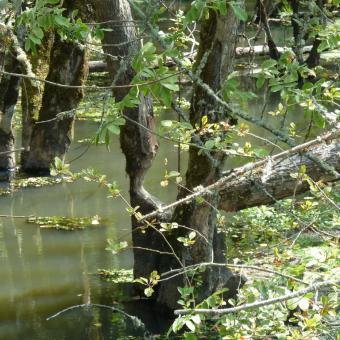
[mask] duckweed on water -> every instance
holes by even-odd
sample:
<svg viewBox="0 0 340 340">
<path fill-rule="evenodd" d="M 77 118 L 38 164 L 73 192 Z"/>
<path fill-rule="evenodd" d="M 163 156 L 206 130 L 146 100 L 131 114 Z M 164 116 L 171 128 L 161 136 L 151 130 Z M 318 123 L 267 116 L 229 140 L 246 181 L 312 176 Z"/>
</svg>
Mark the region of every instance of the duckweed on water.
<svg viewBox="0 0 340 340">
<path fill-rule="evenodd" d="M 77 230 L 82 230 L 88 227 L 100 225 L 100 217 L 96 215 L 91 217 L 70 217 L 60 216 L 38 217 L 34 216 L 28 217 L 26 221 L 33 224 L 39 225 L 40 228 L 49 229 L 53 229 L 70 231 Z"/>
</svg>

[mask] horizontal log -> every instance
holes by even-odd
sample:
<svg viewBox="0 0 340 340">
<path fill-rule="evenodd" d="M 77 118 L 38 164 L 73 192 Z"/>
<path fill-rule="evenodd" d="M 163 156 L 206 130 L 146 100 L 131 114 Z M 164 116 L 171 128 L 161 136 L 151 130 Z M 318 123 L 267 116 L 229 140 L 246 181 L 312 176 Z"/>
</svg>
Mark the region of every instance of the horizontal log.
<svg viewBox="0 0 340 340">
<path fill-rule="evenodd" d="M 236 47 L 236 57 L 240 58 L 252 55 L 259 56 L 265 56 L 269 54 L 269 49 L 267 45 L 256 45 L 252 47 Z M 89 62 L 89 73 L 96 72 L 108 72 L 107 66 L 107 62 L 99 60 Z M 278 47 L 279 54 L 285 51 L 292 51 L 292 49 L 290 48 Z M 305 46 L 303 49 L 303 53 L 308 53 L 312 48 L 312 46 Z M 175 64 L 170 58 L 166 63 L 167 67 L 175 66 Z M 189 58 L 193 60 L 197 54 L 193 53 L 195 54 L 188 55 Z M 113 57 L 114 59 L 118 61 L 118 57 Z"/>
<path fill-rule="evenodd" d="M 302 155 L 295 155 L 283 160 L 278 160 L 273 162 L 271 170 L 267 171 L 258 171 L 251 176 L 247 175 L 234 180 L 233 183 L 228 183 L 228 187 L 220 192 L 221 199 L 219 208 L 228 212 L 233 212 L 259 205 L 274 203 L 277 200 L 293 196 L 294 194 L 299 194 L 309 190 L 309 184 L 305 181 L 301 182 L 291 177 L 291 173 L 297 173 L 301 165 L 305 165 L 307 175 L 311 177 L 314 181 L 331 182 L 335 180 L 331 174 L 327 173 L 314 162 Z M 324 144 L 310 149 L 309 153 L 314 155 L 323 161 L 332 166 L 339 172 L 340 170 L 340 143 L 337 139 L 333 144 Z M 264 184 L 263 177 L 267 177 Z"/>
</svg>

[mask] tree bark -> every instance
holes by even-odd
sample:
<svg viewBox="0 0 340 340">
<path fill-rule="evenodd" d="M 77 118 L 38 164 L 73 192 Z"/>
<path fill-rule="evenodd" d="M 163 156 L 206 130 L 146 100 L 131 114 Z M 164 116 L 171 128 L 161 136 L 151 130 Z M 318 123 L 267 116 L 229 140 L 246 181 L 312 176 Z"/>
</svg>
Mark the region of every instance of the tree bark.
<svg viewBox="0 0 340 340">
<path fill-rule="evenodd" d="M 161 202 L 146 191 L 143 186 L 144 176 L 150 167 L 158 149 L 158 143 L 153 133 L 141 127 L 143 126 L 152 131 L 154 130 L 154 119 L 151 98 L 140 95 L 140 103 L 138 107 L 125 109 L 124 114 L 126 118 L 126 123 L 121 129 L 120 139 L 121 147 L 126 159 L 126 171 L 130 180 L 130 201 L 132 207 L 139 207 L 138 211 L 145 214 L 160 207 Z M 139 45 L 135 28 L 129 21 L 133 20 L 128 0 L 92 0 L 98 22 L 103 22 L 121 20 L 122 26 L 108 24 L 104 27 L 113 29 L 105 32 L 104 41 L 104 51 L 111 56 L 118 56 L 118 58 L 107 57 L 107 64 L 110 75 L 116 85 L 125 85 L 130 83 L 135 73 L 131 66 L 131 59 L 138 53 Z M 142 225 L 132 216 L 132 234 L 133 246 L 140 249 L 134 248 L 134 277 L 148 277 L 151 272 L 156 269 L 159 255 L 142 249 L 159 249 L 160 236 L 153 230 L 147 229 L 142 233 L 139 227 Z M 123 99 L 129 92 L 129 88 L 123 88 L 112 91 L 117 102 Z"/>
<path fill-rule="evenodd" d="M 34 86 L 31 81 L 23 78 L 21 85 L 21 97 L 22 119 L 22 146 L 23 150 L 21 154 L 22 163 L 25 164 L 25 162 L 30 145 L 32 133 L 35 125 L 39 118 L 39 112 L 41 108 L 42 101 L 45 85 L 42 81 Z M 51 49 L 54 41 L 54 34 L 51 32 L 46 34 L 40 46 L 38 46 L 36 54 L 28 53 L 28 57 L 31 63 L 33 72 L 39 79 L 46 79 L 49 71 Z"/>
<path fill-rule="evenodd" d="M 19 93 L 20 78 L 4 75 L 0 78 L 0 170 L 8 171 L 15 169 L 15 143 L 12 128 L 12 121 Z M 14 43 L 6 31 L 4 27 L 1 27 L 0 34 L 0 45 L 5 48 L 1 48 L 1 56 L 2 62 L 0 66 L 1 71 L 3 67 L 6 72 L 20 73 L 21 70 L 20 65 L 17 60 L 17 51 L 10 45 Z M 5 46 L 9 46 L 6 50 Z"/>
<path fill-rule="evenodd" d="M 208 197 L 204 203 L 192 202 L 185 206 L 181 206 L 175 210 L 173 220 L 179 224 L 198 232 L 194 244 L 190 247 L 183 246 L 176 238 L 189 234 L 187 230 L 180 228 L 170 236 L 171 244 L 183 266 L 204 262 L 219 261 L 225 261 L 225 245 L 216 228 L 216 208 L 219 203 L 219 194 Z M 233 11 L 229 10 L 226 16 L 222 17 L 212 10 L 209 13 L 209 18 L 204 20 L 201 27 L 200 40 L 200 45 L 194 71 L 200 73 L 201 79 L 215 91 L 220 89 L 221 83 L 232 69 L 237 33 L 238 23 Z M 219 177 L 224 155 L 218 152 L 209 156 L 200 152 L 196 147 L 190 147 L 188 169 L 186 175 L 186 188 L 190 191 L 199 185 L 206 186 L 216 181 Z M 230 290 L 225 294 L 227 298 L 235 295 L 238 287 L 243 283 L 240 277 L 234 276 L 227 268 L 219 269 L 208 268 L 202 275 L 202 283 L 197 293 L 198 301 L 210 295 L 218 289 L 225 287 Z M 205 115 L 210 123 L 226 120 L 226 115 L 206 93 L 201 87 L 195 85 L 190 112 L 190 119 L 193 126 L 197 124 L 202 128 L 202 119 Z M 186 281 L 185 277 L 181 276 L 169 281 L 162 282 L 159 289 L 158 302 L 164 305 L 171 310 L 176 308 L 179 295 L 177 288 L 185 285 Z M 170 256 L 162 256 L 160 266 L 160 273 L 171 269 L 180 267 L 178 260 Z M 184 189 L 178 196 L 184 197 L 187 193 Z M 204 140 L 210 136 L 200 136 Z"/>
<path fill-rule="evenodd" d="M 320 52 L 318 52 L 318 49 L 321 43 L 321 40 L 319 36 L 320 35 L 316 35 L 314 39 L 313 46 L 309 55 L 307 59 L 306 58 L 306 63 L 309 68 L 313 68 L 319 65 L 320 63 Z M 324 0 L 316 0 L 316 3 L 320 10 L 320 12 L 324 12 Z M 326 20 L 327 20 L 324 15 L 321 15 L 319 19 L 319 23 L 324 26 L 326 25 Z"/>
<path fill-rule="evenodd" d="M 266 34 L 268 47 L 269 49 L 269 55 L 272 59 L 277 60 L 279 60 L 280 56 L 280 54 L 278 50 L 275 42 L 272 36 L 271 30 L 269 25 L 267 12 L 268 13 L 267 7 L 270 7 L 263 1 L 265 0 L 258 0 L 258 8 L 260 16 L 260 22 L 263 26 Z"/>
<path fill-rule="evenodd" d="M 29 145 L 29 150 L 23 154 L 22 163 L 22 169 L 26 172 L 36 174 L 49 174 L 50 166 L 55 157 L 64 158 L 72 139 L 72 132 L 74 120 L 74 112 L 83 96 L 83 89 L 71 89 L 56 87 L 46 83 L 38 119 L 33 128 Z M 78 44 L 70 42 L 62 41 L 57 36 L 52 48 L 50 60 L 50 67 L 47 80 L 68 85 L 83 85 L 87 76 L 87 54 L 85 49 Z M 70 15 L 73 10 L 78 9 L 81 13 L 82 7 L 81 3 L 69 1 L 65 1 L 64 5 L 67 9 L 67 14 Z M 59 118 L 56 116 L 61 113 L 64 114 Z"/>
<path fill-rule="evenodd" d="M 309 159 L 302 155 L 295 155 L 283 161 L 278 161 L 274 162 L 265 182 L 262 181 L 263 173 L 256 173 L 252 176 L 243 176 L 228 184 L 228 188 L 220 192 L 220 200 L 219 209 L 229 212 L 233 212 L 259 205 L 275 203 L 275 201 L 305 192 L 309 190 L 309 184 L 305 181 L 301 181 L 291 177 L 290 173 L 297 173 L 301 165 L 306 165 L 306 174 L 312 178 L 316 182 L 321 181 L 325 183 L 336 180 L 332 175 L 328 174 Z M 312 148 L 309 152 L 328 164 L 332 166 L 339 172 L 340 170 L 340 144 L 338 140 L 331 144 L 324 144 L 320 146 Z"/>
</svg>

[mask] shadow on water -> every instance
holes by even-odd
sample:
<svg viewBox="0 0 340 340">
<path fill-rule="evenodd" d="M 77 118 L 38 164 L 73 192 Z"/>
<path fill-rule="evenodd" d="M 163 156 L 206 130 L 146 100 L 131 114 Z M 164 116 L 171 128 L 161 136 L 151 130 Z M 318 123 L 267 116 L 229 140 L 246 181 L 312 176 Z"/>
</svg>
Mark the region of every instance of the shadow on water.
<svg viewBox="0 0 340 340">
<path fill-rule="evenodd" d="M 123 339 L 130 335 L 134 337 L 144 337 L 145 330 L 132 319 L 114 311 L 103 308 L 76 308 L 47 321 L 48 317 L 68 307 L 81 304 L 93 303 L 115 306 L 124 294 L 120 287 L 100 281 L 98 274 L 98 268 L 131 268 L 133 262 L 131 250 L 115 256 L 105 250 L 108 238 L 118 242 L 131 239 L 130 216 L 125 212 L 126 207 L 122 201 L 109 199 L 107 192 L 96 184 L 81 181 L 37 188 L 24 188 L 7 195 L 0 196 L 0 215 L 14 216 L 0 219 L 0 339 Z M 109 153 L 105 147 L 92 147 L 79 159 L 72 164 L 72 170 L 76 171 L 91 166 L 108 175 L 109 180 L 114 180 L 118 182 L 124 196 L 128 199 L 128 182 L 124 172 L 125 161 L 119 147 L 119 140 L 114 139 Z M 39 226 L 26 223 L 26 219 L 18 216 L 61 216 L 78 217 L 99 215 L 101 224 L 78 231 L 67 231 L 39 228 Z M 176 192 L 175 185 L 164 189 L 159 184 L 164 173 L 164 157 L 168 158 L 170 164 L 174 164 L 178 156 L 170 144 L 160 151 L 154 168 L 148 176 L 146 183 L 156 195 L 169 202 L 175 198 Z M 81 121 L 76 124 L 76 141 L 95 134 L 97 123 Z M 75 141 L 68 156 L 69 160 L 76 158 L 86 146 Z M 138 305 L 133 310 L 133 303 L 129 303 L 126 307 L 132 315 L 138 315 L 134 311 L 144 309 Z M 2 182 L 2 189 L 8 188 L 8 183 Z"/>
<path fill-rule="evenodd" d="M 126 207 L 122 201 L 109 199 L 107 192 L 96 184 L 80 180 L 76 182 L 38 188 L 27 188 L 16 191 L 9 195 L 0 196 L 0 215 L 23 216 L 62 216 L 77 217 L 97 215 L 101 217 L 101 225 L 78 231 L 61 231 L 46 229 L 27 223 L 24 218 L 0 218 L 0 339 L 113 339 L 142 336 L 146 330 L 135 326 L 133 322 L 121 314 L 102 308 L 77 308 L 66 312 L 51 320 L 45 320 L 50 316 L 73 305 L 95 303 L 112 306 L 127 296 L 118 286 L 101 282 L 97 274 L 98 268 L 131 268 L 133 262 L 131 250 L 115 256 L 104 250 L 108 239 L 116 241 L 131 240 L 130 218 L 125 211 Z M 113 139 L 110 153 L 102 146 L 92 147 L 80 158 L 71 163 L 71 170 L 77 171 L 91 166 L 108 175 L 108 179 L 117 181 L 124 195 L 128 200 L 128 181 L 124 171 L 125 161 L 119 147 L 119 139 Z M 165 188 L 159 186 L 165 171 L 164 158 L 168 159 L 168 170 L 177 170 L 177 152 L 172 143 L 162 141 L 161 148 L 153 166 L 146 177 L 146 187 L 165 202 L 172 202 L 176 196 L 175 184 Z M 143 301 L 124 303 L 124 309 L 130 314 L 142 318 L 152 333 L 159 334 L 167 330 L 170 322 L 154 306 Z M 94 134 L 98 123 L 80 121 L 76 123 L 75 140 L 68 155 L 69 162 L 81 154 L 86 146 L 80 141 Z M 278 98 L 262 94 L 250 104 L 251 114 L 261 115 L 264 106 L 264 102 L 268 102 L 266 112 L 273 109 L 278 102 Z M 303 122 L 304 116 L 290 111 L 287 121 Z M 265 119 L 269 120 L 279 128 L 282 123 L 268 114 Z M 239 166 L 240 160 L 229 160 L 225 166 L 229 167 Z M 263 137 L 267 135 L 263 130 L 254 128 L 253 132 Z M 252 82 L 246 86 L 254 90 Z M 186 163 L 184 153 L 182 165 Z M 256 138 L 251 142 L 258 144 Z M 266 148 L 265 141 L 260 141 Z"/>
</svg>

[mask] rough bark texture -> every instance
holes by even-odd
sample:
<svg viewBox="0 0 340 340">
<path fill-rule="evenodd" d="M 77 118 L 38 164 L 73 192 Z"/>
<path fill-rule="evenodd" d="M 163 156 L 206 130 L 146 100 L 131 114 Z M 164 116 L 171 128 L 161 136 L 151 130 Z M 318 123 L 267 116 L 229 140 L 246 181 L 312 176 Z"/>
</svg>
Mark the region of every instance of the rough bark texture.
<svg viewBox="0 0 340 340">
<path fill-rule="evenodd" d="M 29 146 L 29 150 L 23 154 L 22 163 L 22 168 L 25 172 L 34 173 L 49 173 L 50 166 L 56 156 L 63 159 L 70 145 L 72 137 L 72 131 L 74 120 L 74 112 L 83 96 L 83 89 L 68 89 L 46 84 L 38 119 L 32 130 Z M 56 38 L 52 48 L 50 59 L 50 67 L 47 80 L 68 85 L 83 85 L 86 79 L 87 73 L 87 54 L 85 49 L 77 44 L 63 41 L 59 38 Z M 67 0 L 64 4 L 69 14 L 75 9 L 82 10 L 81 4 Z M 57 119 L 57 115 L 65 112 L 69 112 L 69 114 L 64 115 Z"/>
<path fill-rule="evenodd" d="M 0 170 L 10 170 L 15 168 L 14 136 L 12 130 L 12 120 L 19 93 L 20 78 L 3 75 L 0 81 Z M 9 46 L 6 52 L 6 48 L 1 48 L 1 51 L 3 62 L 0 66 L 0 70 L 4 65 L 4 69 L 9 72 L 20 73 L 20 66 L 16 59 L 16 53 Z M 0 45 L 4 46 L 8 46 L 9 41 L 6 41 L 6 36 L 0 32 Z"/>
<path fill-rule="evenodd" d="M 216 211 L 215 207 L 219 204 L 219 195 L 213 195 L 203 203 L 192 202 L 175 210 L 173 218 L 178 224 L 183 225 L 202 234 L 204 238 L 197 234 L 195 244 L 188 248 L 177 241 L 177 237 L 189 234 L 187 230 L 181 228 L 171 236 L 171 244 L 180 260 L 185 266 L 197 263 L 215 261 L 225 261 L 224 251 L 225 247 L 224 243 L 216 229 Z M 238 23 L 232 11 L 228 11 L 227 17 L 220 17 L 215 11 L 210 11 L 209 18 L 201 24 L 200 45 L 194 71 L 200 73 L 201 79 L 215 91 L 218 91 L 224 78 L 231 70 L 234 55 Z M 219 153 L 212 154 L 214 161 L 204 153 L 200 153 L 197 148 L 191 147 L 189 151 L 189 162 L 186 177 L 186 187 L 191 190 L 199 185 L 207 186 L 217 180 L 220 174 L 220 170 L 223 160 L 223 155 Z M 191 124 L 195 127 L 195 124 L 201 125 L 202 117 L 207 116 L 210 123 L 217 122 L 227 118 L 222 109 L 217 107 L 214 101 L 199 86 L 195 86 L 192 101 L 190 115 Z M 198 293 L 198 299 L 200 300 L 210 295 L 217 289 L 224 287 L 229 288 L 228 296 L 234 295 L 240 283 L 239 278 L 235 277 L 229 270 L 224 269 L 207 269 L 202 275 L 202 284 Z M 179 295 L 176 287 L 182 287 L 185 283 L 185 277 L 179 277 L 174 280 L 162 282 L 159 290 L 158 301 L 171 309 L 176 308 Z M 178 261 L 172 257 L 161 257 L 160 272 L 179 267 Z M 179 196 L 185 196 L 188 192 L 182 191 Z"/>
<path fill-rule="evenodd" d="M 28 148 L 29 149 L 32 133 L 35 123 L 39 118 L 39 112 L 41 107 L 45 84 L 43 82 L 37 83 L 33 86 L 31 81 L 23 79 L 21 86 L 22 89 L 21 94 L 22 122 L 22 146 L 24 149 L 21 154 L 21 159 L 25 161 Z M 28 57 L 32 66 L 32 70 L 37 77 L 44 80 L 48 75 L 51 49 L 53 44 L 54 36 L 52 32 L 45 35 L 42 44 L 38 48 L 37 54 L 29 54 Z"/>
<path fill-rule="evenodd" d="M 303 59 L 303 54 L 302 50 L 303 46 L 302 39 L 303 41 L 303 27 L 301 27 L 301 19 L 302 19 L 299 12 L 300 12 L 300 1 L 298 0 L 290 0 L 290 2 L 293 12 L 292 18 L 292 22 L 294 41 L 294 45 L 293 49 L 295 53 L 297 59 L 300 64 L 302 64 L 304 60 Z"/>
<path fill-rule="evenodd" d="M 144 176 L 150 167 L 158 149 L 158 144 L 154 135 L 141 127 L 140 124 L 154 131 L 154 121 L 151 98 L 140 96 L 141 103 L 138 108 L 125 109 L 124 114 L 128 118 L 121 130 L 120 142 L 122 150 L 126 158 L 126 171 L 130 180 L 130 200 L 133 207 L 139 206 L 139 212 L 145 214 L 159 207 L 162 203 L 147 192 L 143 186 Z M 107 57 L 108 69 L 116 85 L 129 84 L 135 74 L 130 63 L 134 55 L 138 52 L 139 44 L 136 39 L 136 28 L 128 21 L 126 25 L 112 25 L 112 31 L 105 32 L 104 42 L 110 46 L 104 46 L 105 52 L 118 58 Z M 111 20 L 130 21 L 132 17 L 131 10 L 127 0 L 92 0 L 95 9 L 98 23 Z M 140 249 L 134 249 L 134 277 L 148 277 L 151 271 L 155 270 L 159 255 Z M 132 217 L 132 226 L 133 230 L 132 237 L 134 247 L 154 249 L 159 249 L 159 237 L 154 230 L 147 229 L 143 234 L 139 228 L 140 224 Z M 116 101 L 120 101 L 130 90 L 126 88 L 113 90 Z M 104 27 L 110 28 L 110 23 Z"/>
<path fill-rule="evenodd" d="M 262 181 L 263 172 L 256 173 L 252 176 L 247 176 L 239 178 L 232 183 L 228 188 L 220 192 L 220 201 L 219 208 L 228 212 L 232 212 L 259 205 L 273 203 L 277 200 L 281 199 L 305 192 L 310 188 L 306 181 L 298 181 L 290 176 L 291 173 L 297 173 L 300 166 L 305 165 L 307 174 L 315 181 L 329 182 L 334 180 L 335 178 L 328 174 L 305 156 L 295 155 L 283 161 L 274 162 L 273 166 L 265 182 Z M 339 172 L 340 170 L 340 143 L 337 141 L 329 145 L 325 144 L 311 149 L 309 152 L 333 167 Z"/>
</svg>

